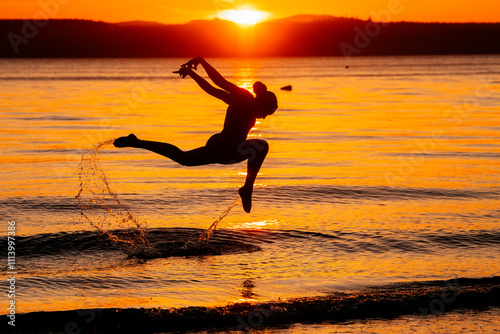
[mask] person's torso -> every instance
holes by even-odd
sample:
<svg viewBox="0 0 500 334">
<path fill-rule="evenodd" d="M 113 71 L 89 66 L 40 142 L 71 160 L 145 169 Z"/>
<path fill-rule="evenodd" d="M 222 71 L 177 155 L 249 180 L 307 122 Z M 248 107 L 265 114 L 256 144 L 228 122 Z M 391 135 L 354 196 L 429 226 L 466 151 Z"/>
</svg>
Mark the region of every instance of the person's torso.
<svg viewBox="0 0 500 334">
<path fill-rule="evenodd" d="M 246 90 L 242 89 L 240 93 L 233 97 L 234 99 L 227 109 L 223 129 L 221 133 L 231 139 L 238 141 L 242 141 L 246 139 L 249 132 L 254 126 L 256 122 L 256 119 L 253 113 L 252 104 L 254 98 L 252 94 Z"/>
</svg>

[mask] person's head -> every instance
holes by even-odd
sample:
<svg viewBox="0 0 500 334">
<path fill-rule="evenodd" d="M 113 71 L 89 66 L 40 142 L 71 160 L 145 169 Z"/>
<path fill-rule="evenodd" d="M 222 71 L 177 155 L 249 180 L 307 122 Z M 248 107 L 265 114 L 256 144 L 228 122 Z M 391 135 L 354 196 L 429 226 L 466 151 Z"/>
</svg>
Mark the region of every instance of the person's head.
<svg viewBox="0 0 500 334">
<path fill-rule="evenodd" d="M 253 90 L 256 95 L 256 97 L 254 101 L 255 105 L 255 109 L 258 118 L 264 118 L 273 114 L 277 110 L 278 106 L 277 99 L 275 94 L 267 90 L 267 87 L 263 83 L 259 81 L 260 82 L 255 82 L 253 86 Z"/>
</svg>

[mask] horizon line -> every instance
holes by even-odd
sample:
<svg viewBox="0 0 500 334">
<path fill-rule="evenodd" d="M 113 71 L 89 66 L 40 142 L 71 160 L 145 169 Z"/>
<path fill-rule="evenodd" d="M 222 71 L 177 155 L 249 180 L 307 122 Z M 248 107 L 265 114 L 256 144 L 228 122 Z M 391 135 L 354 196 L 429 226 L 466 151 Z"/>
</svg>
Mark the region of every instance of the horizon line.
<svg viewBox="0 0 500 334">
<path fill-rule="evenodd" d="M 371 21 L 379 23 L 410 23 L 433 24 L 500 24 L 500 21 L 412 21 L 408 20 L 392 21 L 376 21 L 371 19 L 371 17 L 364 19 L 356 17 L 327 15 L 311 14 L 298 14 L 296 15 L 288 16 L 274 19 L 264 20 L 255 24 L 255 26 L 260 24 L 286 20 L 304 16 L 310 16 L 312 20 L 305 22 L 299 22 L 302 23 L 310 23 L 332 19 L 341 19 L 365 21 L 366 22 Z M 135 19 L 124 21 L 113 21 L 97 20 L 89 18 L 50 18 L 46 21 L 86 21 L 106 23 L 111 24 L 140 23 L 160 25 L 183 25 L 198 21 L 223 21 L 238 24 L 232 21 L 223 19 L 216 17 L 211 18 L 199 18 L 184 22 L 172 23 Z M 35 18 L 0 18 L 0 21 L 37 21 Z M 317 21 L 312 17 L 318 17 Z"/>
</svg>

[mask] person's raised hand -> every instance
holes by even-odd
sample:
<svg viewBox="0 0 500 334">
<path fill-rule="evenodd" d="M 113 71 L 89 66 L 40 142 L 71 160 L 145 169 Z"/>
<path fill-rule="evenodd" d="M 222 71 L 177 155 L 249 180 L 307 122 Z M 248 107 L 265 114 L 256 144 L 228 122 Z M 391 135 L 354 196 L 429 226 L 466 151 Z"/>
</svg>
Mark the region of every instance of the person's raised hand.
<svg viewBox="0 0 500 334">
<path fill-rule="evenodd" d="M 180 69 L 178 71 L 174 71 L 173 73 L 178 74 L 183 78 L 184 78 L 188 75 L 189 75 L 192 70 L 188 66 L 182 65 Z"/>
<path fill-rule="evenodd" d="M 182 65 L 183 67 L 185 66 L 191 69 L 193 69 L 197 70 L 197 66 L 204 60 L 202 57 L 197 57 L 190 60 L 186 63 Z"/>
</svg>

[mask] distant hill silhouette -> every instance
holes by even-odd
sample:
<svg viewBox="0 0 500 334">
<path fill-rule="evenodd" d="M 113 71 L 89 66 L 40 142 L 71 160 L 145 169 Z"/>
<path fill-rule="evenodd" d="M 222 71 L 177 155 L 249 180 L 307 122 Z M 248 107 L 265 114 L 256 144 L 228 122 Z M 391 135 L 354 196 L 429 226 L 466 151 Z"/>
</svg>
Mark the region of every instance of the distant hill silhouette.
<svg viewBox="0 0 500 334">
<path fill-rule="evenodd" d="M 301 14 L 299 15 L 295 15 L 290 17 L 279 19 L 272 21 L 274 23 L 308 23 L 318 21 L 330 20 L 329 21 L 342 19 L 344 19 L 340 17 L 336 17 L 328 15 L 317 15 Z"/>
<path fill-rule="evenodd" d="M 138 21 L 113 24 L 86 20 L 51 20 L 44 22 L 36 22 L 20 20 L 0 20 L 0 57 L 188 57 L 200 55 L 209 57 L 222 56 L 339 56 L 461 54 L 500 54 L 500 23 L 426 23 L 396 22 L 385 24 L 355 19 L 323 16 L 303 15 L 284 19 L 260 23 L 252 28 L 241 28 L 234 23 L 217 19 L 193 21 L 185 24 L 168 25 Z"/>
<path fill-rule="evenodd" d="M 150 21 L 125 21 L 127 22 L 122 22 L 116 23 L 114 24 L 121 26 L 154 26 L 159 27 L 164 25 L 164 24 L 156 22 Z"/>
</svg>

